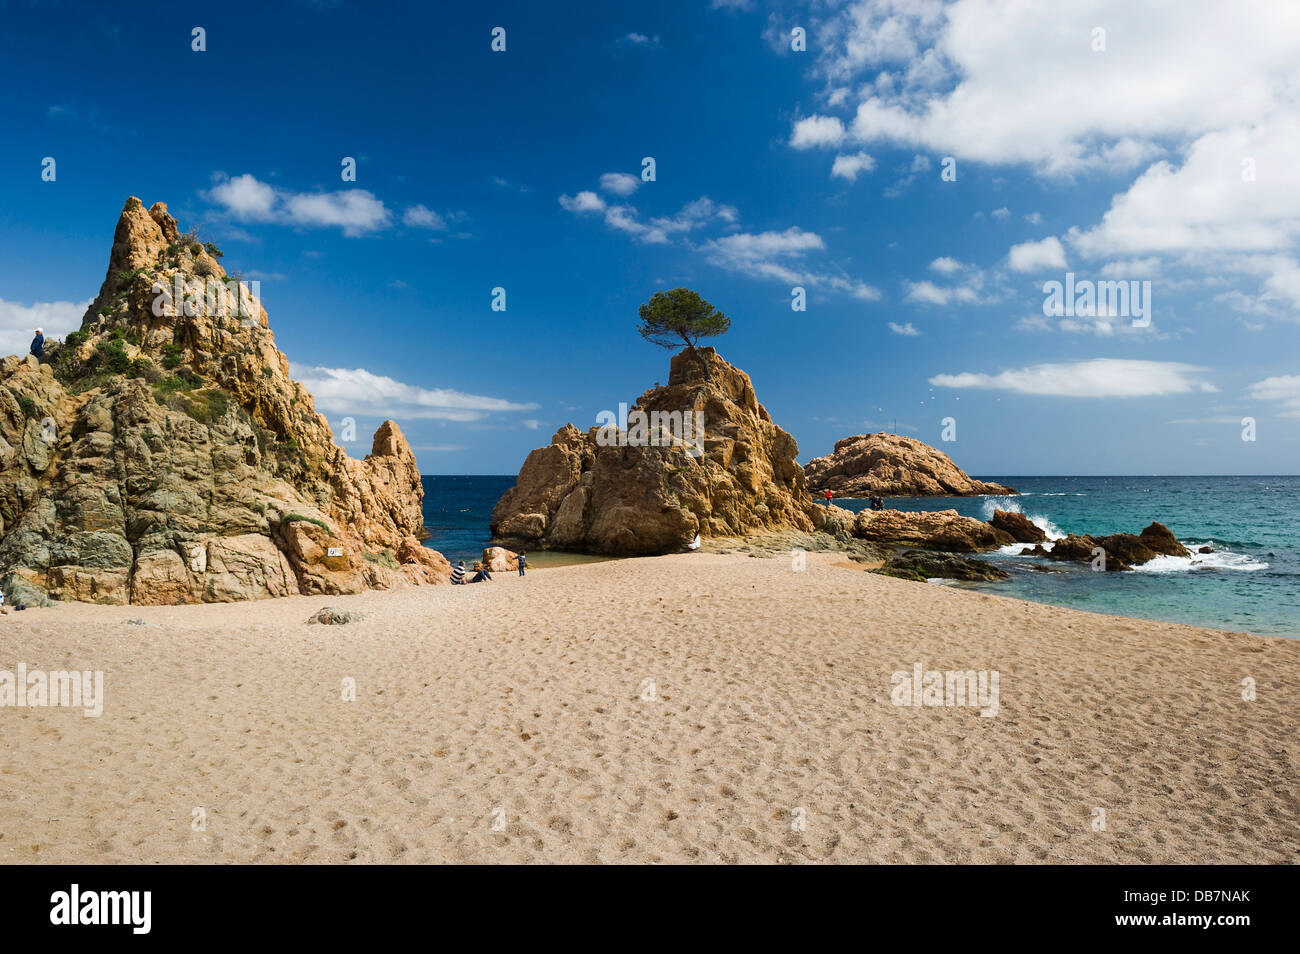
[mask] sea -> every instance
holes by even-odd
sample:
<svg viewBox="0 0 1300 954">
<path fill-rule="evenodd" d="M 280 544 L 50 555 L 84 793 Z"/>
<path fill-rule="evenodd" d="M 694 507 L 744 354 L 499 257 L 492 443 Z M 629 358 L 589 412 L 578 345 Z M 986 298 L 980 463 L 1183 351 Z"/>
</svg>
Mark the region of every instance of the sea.
<svg viewBox="0 0 1300 954">
<path fill-rule="evenodd" d="M 1100 613 L 1175 622 L 1264 635 L 1300 637 L 1300 476 L 1146 477 L 1044 477 L 982 474 L 980 478 L 1017 488 L 1017 497 L 887 498 L 888 508 L 911 511 L 953 510 L 986 521 L 996 508 L 1023 513 L 1053 540 L 1071 532 L 1099 536 L 1117 532 L 1137 533 L 1154 520 L 1163 523 L 1192 550 L 1209 545 L 1215 552 L 1185 558 L 1161 557 L 1130 572 L 1095 573 L 1088 565 L 1060 563 L 1019 555 L 1020 544 L 980 556 L 1011 572 L 1010 580 L 957 586 Z M 489 525 L 492 508 L 515 480 L 514 475 L 492 476 L 424 476 L 424 517 L 431 536 L 424 542 L 454 561 L 478 559 L 490 540 Z M 867 506 L 866 500 L 836 499 L 835 504 L 857 512 Z"/>
</svg>

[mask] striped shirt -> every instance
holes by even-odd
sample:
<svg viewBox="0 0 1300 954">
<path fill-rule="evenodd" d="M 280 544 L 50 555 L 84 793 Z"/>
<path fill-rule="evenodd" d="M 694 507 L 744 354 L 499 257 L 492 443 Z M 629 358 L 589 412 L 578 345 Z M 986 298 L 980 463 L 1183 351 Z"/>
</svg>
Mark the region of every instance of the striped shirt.
<svg viewBox="0 0 1300 954">
<path fill-rule="evenodd" d="M 463 584 L 466 571 L 465 567 L 461 565 L 458 565 L 452 569 L 451 584 Z"/>
</svg>

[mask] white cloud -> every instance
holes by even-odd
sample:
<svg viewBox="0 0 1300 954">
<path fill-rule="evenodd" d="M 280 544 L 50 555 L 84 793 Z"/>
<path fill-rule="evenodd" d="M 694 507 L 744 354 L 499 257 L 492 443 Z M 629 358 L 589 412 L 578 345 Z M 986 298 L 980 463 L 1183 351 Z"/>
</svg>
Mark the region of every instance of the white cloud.
<svg viewBox="0 0 1300 954">
<path fill-rule="evenodd" d="M 623 37 L 621 42 L 634 46 L 645 47 L 657 47 L 660 43 L 660 37 L 657 35 L 651 36 L 635 32 L 630 32 Z"/>
<path fill-rule="evenodd" d="M 1118 280 L 1143 280 L 1159 275 L 1160 261 L 1157 257 L 1144 258 L 1110 262 L 1101 268 L 1100 273 L 1103 278 Z"/>
<path fill-rule="evenodd" d="M 316 193 L 299 193 L 278 189 L 247 174 L 231 178 L 217 173 L 215 186 L 201 195 L 207 200 L 222 207 L 227 214 L 240 221 L 268 222 L 315 227 L 340 227 L 346 236 L 359 236 L 391 226 L 392 215 L 380 200 L 367 190 L 357 189 Z"/>
<path fill-rule="evenodd" d="M 635 192 L 641 183 L 640 177 L 626 173 L 606 173 L 600 176 L 599 186 L 601 190 L 621 196 L 626 196 Z"/>
<path fill-rule="evenodd" d="M 276 205 L 276 193 L 273 187 L 258 180 L 253 175 L 245 174 L 218 182 L 205 196 L 211 202 L 224 206 L 228 212 L 238 219 L 246 221 L 266 221 L 271 219 Z"/>
<path fill-rule="evenodd" d="M 1002 221 L 1010 218 L 1011 214 L 1009 209 L 1005 207 L 1001 207 L 994 210 L 989 214 L 993 218 Z"/>
<path fill-rule="evenodd" d="M 914 327 L 911 323 L 900 325 L 890 320 L 888 327 L 892 333 L 903 336 L 918 336 L 922 333 Z"/>
<path fill-rule="evenodd" d="M 843 154 L 837 155 L 833 163 L 831 173 L 832 177 L 841 177 L 853 183 L 861 172 L 872 172 L 876 166 L 876 160 L 865 152 L 859 152 L 854 154 Z"/>
<path fill-rule="evenodd" d="M 445 230 L 448 226 L 443 216 L 421 204 L 406 209 L 403 215 L 403 222 L 406 226 L 438 230 Z"/>
<path fill-rule="evenodd" d="M 1021 0 L 959 0 L 953 3 L 855 0 L 816 23 L 821 73 L 834 87 L 857 81 L 864 87 L 847 136 L 864 143 L 885 141 L 990 163 L 1028 162 L 1051 174 L 1093 167 L 1127 168 L 1162 151 L 1170 141 L 1236 125 L 1248 126 L 1292 106 L 1300 59 L 1300 7 L 1288 0 L 1244 0 L 1230 5 L 1211 0 L 1183 0 L 1173 16 L 1166 5 L 1107 0 L 1071 5 L 1026 3 Z M 1108 40 L 1105 52 L 1092 51 L 1092 29 L 1105 26 Z M 1250 50 L 1249 56 L 1224 56 L 1224 50 Z"/>
<path fill-rule="evenodd" d="M 1181 255 L 1180 264 L 1203 273 L 1226 269 L 1253 275 L 1264 311 L 1300 315 L 1300 269 L 1294 254 L 1300 232 L 1300 66 L 1300 5 L 1290 0 L 1182 0 L 1177 4 L 1100 0 L 1066 5 L 1015 0 L 851 0 L 811 19 L 819 57 L 816 71 L 829 91 L 856 90 L 826 103 L 826 113 L 793 123 L 791 144 L 807 148 L 834 137 L 834 146 L 889 144 L 967 160 L 997 165 L 1026 164 L 1045 177 L 1071 177 L 1090 170 L 1132 171 L 1137 178 L 1116 194 L 1100 222 L 1071 229 L 1062 236 L 1073 255 L 1105 260 Z M 1106 29 L 1105 51 L 1093 51 L 1093 29 Z M 885 193 L 896 196 L 911 180 L 906 177 Z M 1041 225 L 1041 214 L 1030 213 L 1027 223 Z M 1231 253 L 1255 258 L 1226 262 Z"/>
<path fill-rule="evenodd" d="M 29 351 L 35 328 L 42 328 L 46 338 L 60 338 L 80 327 L 82 318 L 94 299 L 89 299 L 81 303 L 67 301 L 41 302 L 25 305 L 0 299 L 0 354 L 26 356 Z"/>
<path fill-rule="evenodd" d="M 839 145 L 844 139 L 845 131 L 843 123 L 838 117 L 813 115 L 797 122 L 794 127 L 789 144 L 796 149 L 809 149 Z"/>
<path fill-rule="evenodd" d="M 1248 387 L 1247 394 L 1250 398 L 1257 400 L 1281 402 L 1282 408 L 1279 414 L 1284 417 L 1300 417 L 1300 375 L 1283 375 L 1266 378 Z"/>
<path fill-rule="evenodd" d="M 930 264 L 929 268 L 942 274 L 946 275 L 950 275 L 962 270 L 965 266 L 959 261 L 950 257 L 945 256 L 934 259 Z"/>
<path fill-rule="evenodd" d="M 559 203 L 565 209 L 576 214 L 591 212 L 601 212 L 605 210 L 605 201 L 593 191 L 583 190 L 572 197 L 565 195 L 559 196 Z"/>
<path fill-rule="evenodd" d="M 1023 216 L 1024 220 L 1028 222 L 1032 225 L 1039 225 L 1042 221 L 1041 213 L 1034 211 Z"/>
<path fill-rule="evenodd" d="M 929 379 L 929 384 L 939 387 L 999 390 L 1030 395 L 1104 398 L 1109 397 L 1144 397 L 1216 391 L 1214 386 L 1195 376 L 1208 369 L 1182 363 L 1119 359 L 1092 359 L 1069 363 L 1048 363 L 992 374 L 969 372 L 937 375 Z"/>
<path fill-rule="evenodd" d="M 341 227 L 345 235 L 355 236 L 387 227 L 391 221 L 391 214 L 377 198 L 367 190 L 353 189 L 338 192 L 312 194 L 302 193 L 285 195 L 284 205 L 288 220 L 294 224 L 320 227 L 325 226 Z"/>
<path fill-rule="evenodd" d="M 760 233 L 736 233 L 711 240 L 700 247 L 708 262 L 718 267 L 760 278 L 777 280 L 792 285 L 800 284 L 825 287 L 865 301 L 879 300 L 880 292 L 866 283 L 835 274 L 808 269 L 804 261 L 809 253 L 825 251 L 825 244 L 819 235 L 793 226 L 783 231 L 768 231 Z"/>
<path fill-rule="evenodd" d="M 374 374 L 364 369 L 343 369 L 293 365 L 290 374 L 314 396 L 317 408 L 322 411 L 342 414 L 414 419 L 439 419 L 462 422 L 480 420 L 490 412 L 510 412 L 532 410 L 539 406 L 535 403 L 519 403 L 447 389 L 431 389 L 405 384 L 389 377 Z"/>
<path fill-rule="evenodd" d="M 1063 269 L 1067 266 L 1064 249 L 1059 239 L 1053 235 L 1038 241 L 1032 241 L 1012 246 L 1009 252 L 1009 265 L 1012 270 L 1019 272 L 1027 272 L 1045 269 Z"/>
<path fill-rule="evenodd" d="M 734 223 L 738 217 L 738 211 L 733 206 L 716 203 L 706 196 L 687 203 L 675 215 L 656 217 L 643 221 L 635 207 L 628 205 L 611 205 L 593 191 L 585 190 L 574 196 L 560 195 L 559 202 L 563 208 L 575 214 L 592 213 L 603 213 L 604 221 L 609 228 L 625 233 L 634 239 L 649 244 L 667 244 L 671 236 L 686 233 L 713 222 Z M 623 174 L 607 174 L 602 181 L 609 176 Z"/>
</svg>

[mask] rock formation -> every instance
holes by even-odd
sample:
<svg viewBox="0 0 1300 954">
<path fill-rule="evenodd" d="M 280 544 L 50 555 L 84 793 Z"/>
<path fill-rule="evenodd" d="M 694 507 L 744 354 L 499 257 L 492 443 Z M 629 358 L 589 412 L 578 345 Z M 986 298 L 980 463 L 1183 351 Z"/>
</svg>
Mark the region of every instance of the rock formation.
<svg viewBox="0 0 1300 954">
<path fill-rule="evenodd" d="M 889 433 L 876 433 L 849 437 L 837 441 L 832 454 L 812 460 L 804 468 L 811 493 L 820 495 L 829 489 L 835 497 L 904 496 L 952 496 L 1009 495 L 1017 493 L 1012 488 L 971 479 L 944 453 L 918 440 Z"/>
<path fill-rule="evenodd" d="M 855 537 L 881 544 L 904 545 L 951 552 L 978 552 L 990 550 L 1014 543 L 1014 538 L 1008 533 L 972 517 L 961 516 L 954 510 L 927 512 L 909 512 L 893 510 L 870 511 L 864 510 L 857 514 L 854 520 L 852 532 Z"/>
<path fill-rule="evenodd" d="M 550 445 L 530 452 L 514 487 L 505 493 L 493 511 L 491 528 L 494 539 L 541 549 L 577 550 L 609 554 L 654 554 L 678 551 L 698 533 L 704 536 L 735 536 L 758 530 L 823 528 L 831 518 L 812 502 L 797 456 L 796 440 L 775 424 L 757 399 L 749 376 L 706 347 L 673 356 L 667 385 L 647 390 L 628 413 L 644 412 L 651 422 L 648 428 L 592 428 L 585 433 L 570 424 L 557 431 Z M 699 411 L 703 431 L 685 440 L 683 430 L 668 422 L 683 422 Z M 710 368 L 707 379 L 701 361 Z"/>
<path fill-rule="evenodd" d="M 162 202 L 148 209 L 131 197 L 119 218 L 106 279 L 77 332 L 47 349 L 49 364 L 13 357 L 0 360 L 0 586 L 30 605 L 44 597 L 114 603 L 163 604 L 239 600 L 294 594 L 330 594 L 446 580 L 451 569 L 441 555 L 420 545 L 422 489 L 414 454 L 394 422 L 383 423 L 364 462 L 352 459 L 338 446 L 309 394 L 289 378 L 288 361 L 276 348 L 264 309 L 244 284 L 226 275 L 216 249 L 180 232 Z"/>
<path fill-rule="evenodd" d="M 1163 555 L 1187 557 L 1191 554 L 1162 523 L 1153 522 L 1138 535 L 1122 533 L 1099 537 L 1071 534 L 1054 542 L 1050 550 L 1040 545 L 1022 550 L 1022 555 L 1042 556 L 1057 562 L 1091 562 L 1096 556 L 1095 552 L 1099 547 L 1105 554 L 1105 570 L 1110 571 L 1125 571 Z"/>
<path fill-rule="evenodd" d="M 1012 537 L 1014 542 L 1025 543 L 1040 543 L 1047 540 L 1046 533 L 1021 513 L 995 509 L 993 518 L 988 522 L 993 527 L 1007 533 Z"/>
</svg>

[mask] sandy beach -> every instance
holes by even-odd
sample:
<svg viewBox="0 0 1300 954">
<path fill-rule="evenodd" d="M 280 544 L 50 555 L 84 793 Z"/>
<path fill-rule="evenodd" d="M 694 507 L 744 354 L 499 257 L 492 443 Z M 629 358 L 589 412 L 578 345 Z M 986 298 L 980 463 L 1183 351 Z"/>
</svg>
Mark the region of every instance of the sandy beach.
<svg viewBox="0 0 1300 954">
<path fill-rule="evenodd" d="M 1296 862 L 1300 857 L 1300 750 L 1295 723 L 1300 643 L 1090 614 L 868 574 L 834 554 L 809 554 L 805 572 L 792 572 L 790 559 L 702 553 L 544 569 L 482 585 L 180 607 L 64 605 L 0 618 L 0 668 L 103 669 L 106 702 L 99 719 L 68 709 L 1 709 L 0 860 L 16 863 L 435 862 L 682 863 L 1107 863 Z M 989 718 L 970 707 L 902 707 L 891 703 L 891 673 L 926 668 L 998 671 L 1000 711 Z M 327 603 L 366 615 L 343 627 L 303 624 Z M 356 701 L 343 701 L 343 679 L 356 679 Z M 1256 701 L 1241 699 L 1245 677 L 1256 680 Z"/>
</svg>

